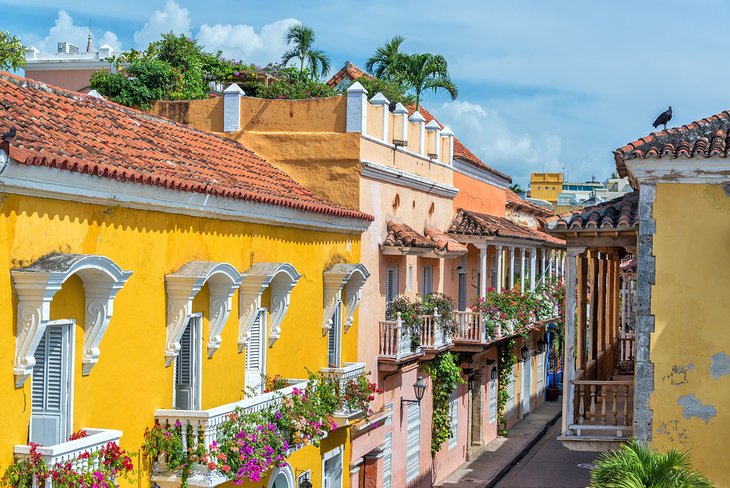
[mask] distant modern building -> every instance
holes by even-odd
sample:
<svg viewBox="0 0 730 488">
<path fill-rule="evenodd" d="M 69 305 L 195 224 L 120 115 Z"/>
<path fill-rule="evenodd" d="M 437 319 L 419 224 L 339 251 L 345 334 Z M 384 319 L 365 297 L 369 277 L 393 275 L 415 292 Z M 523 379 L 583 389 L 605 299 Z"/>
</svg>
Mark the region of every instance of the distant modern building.
<svg viewBox="0 0 730 488">
<path fill-rule="evenodd" d="M 89 33 L 86 49 L 82 53 L 79 47 L 69 42 L 58 42 L 57 47 L 57 52 L 52 54 L 42 53 L 35 47 L 30 47 L 26 52 L 25 77 L 66 89 L 86 93 L 90 91 L 89 80 L 97 70 L 112 70 L 111 63 L 107 59 L 113 57 L 114 49 L 107 44 L 102 45 L 99 49 L 95 49 L 93 43 L 93 35 Z"/>
</svg>

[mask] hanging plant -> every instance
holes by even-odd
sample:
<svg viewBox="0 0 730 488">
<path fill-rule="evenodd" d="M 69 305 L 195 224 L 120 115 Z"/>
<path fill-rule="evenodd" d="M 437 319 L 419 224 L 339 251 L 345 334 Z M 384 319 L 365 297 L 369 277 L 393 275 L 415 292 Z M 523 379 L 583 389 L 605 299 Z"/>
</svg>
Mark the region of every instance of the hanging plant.
<svg viewBox="0 0 730 488">
<path fill-rule="evenodd" d="M 450 399 L 459 384 L 464 383 L 461 374 L 461 370 L 458 366 L 456 356 L 449 351 L 438 356 L 424 365 L 424 369 L 428 372 L 432 379 L 433 397 L 432 440 L 431 450 L 433 454 L 439 451 L 443 443 L 447 441 L 451 434 Z"/>
<path fill-rule="evenodd" d="M 498 390 L 497 401 L 498 423 L 498 434 L 503 436 L 507 435 L 506 420 L 504 413 L 506 405 L 509 400 L 508 385 L 513 379 L 513 367 L 517 361 L 514 351 L 517 342 L 513 339 L 509 339 L 500 343 L 498 347 Z"/>
<path fill-rule="evenodd" d="M 425 314 L 423 303 L 419 300 L 414 300 L 404 295 L 400 295 L 388 304 L 386 310 L 386 318 L 389 320 L 396 320 L 399 315 L 401 319 L 403 327 L 410 334 L 411 350 L 415 352 L 420 345 L 420 316 Z"/>
<path fill-rule="evenodd" d="M 454 318 L 454 302 L 452 298 L 441 293 L 432 293 L 425 296 L 422 302 L 425 314 L 434 314 L 436 311 L 438 316 L 437 325 L 442 331 L 445 337 L 451 337 L 456 331 L 457 324 Z"/>
</svg>

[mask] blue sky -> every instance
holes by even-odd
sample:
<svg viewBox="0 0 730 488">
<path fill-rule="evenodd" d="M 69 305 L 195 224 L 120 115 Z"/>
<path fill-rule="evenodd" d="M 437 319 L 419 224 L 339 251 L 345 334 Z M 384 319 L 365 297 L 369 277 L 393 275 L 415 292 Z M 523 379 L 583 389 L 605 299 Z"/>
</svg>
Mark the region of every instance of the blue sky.
<svg viewBox="0 0 730 488">
<path fill-rule="evenodd" d="M 683 124 L 730 108 L 729 66 L 724 35 L 730 20 L 730 2 L 719 0 L 678 1 L 664 0 L 598 2 L 526 0 L 519 2 L 483 0 L 438 1 L 382 0 L 356 2 L 332 0 L 242 1 L 127 0 L 120 2 L 65 0 L 61 12 L 58 2 L 47 0 L 0 1 L 5 13 L 0 26 L 43 50 L 51 50 L 59 39 L 85 45 L 86 28 L 91 22 L 97 39 L 123 49 L 143 46 L 165 31 L 187 32 L 211 48 L 261 65 L 277 59 L 284 49 L 283 34 L 290 24 L 300 21 L 316 29 L 318 46 L 328 53 L 337 69 L 347 60 L 361 65 L 378 46 L 397 33 L 406 37 L 405 50 L 441 53 L 448 59 L 452 76 L 461 91 L 455 102 L 441 95 L 428 95 L 423 104 L 452 129 L 461 140 L 485 162 L 513 176 L 515 181 L 526 186 L 531 171 L 567 170 L 571 180 L 604 179 L 614 170 L 611 150 L 651 132 L 651 121 L 671 103 L 675 114 L 670 126 Z"/>
</svg>

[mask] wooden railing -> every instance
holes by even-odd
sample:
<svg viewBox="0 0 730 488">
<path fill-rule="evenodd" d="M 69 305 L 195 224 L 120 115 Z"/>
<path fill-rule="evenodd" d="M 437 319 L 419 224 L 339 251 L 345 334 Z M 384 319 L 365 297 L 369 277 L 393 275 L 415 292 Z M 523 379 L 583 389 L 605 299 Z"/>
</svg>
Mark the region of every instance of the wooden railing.
<svg viewBox="0 0 730 488">
<path fill-rule="evenodd" d="M 405 357 L 415 354 L 420 353 L 420 347 L 413 351 L 412 346 L 413 343 L 411 334 L 403 324 L 399 313 L 397 319 L 389 321 L 379 321 L 379 357 L 388 358 L 399 360 Z"/>
<path fill-rule="evenodd" d="M 608 381 L 586 380 L 573 380 L 575 407 L 573 419 L 568 419 L 573 422 L 567 427 L 578 437 L 584 436 L 597 437 L 624 438 L 631 436 L 633 428 L 633 409 L 634 387 L 633 381 Z"/>
<path fill-rule="evenodd" d="M 620 350 L 619 357 L 619 361 L 626 362 L 633 362 L 635 357 L 635 337 L 631 336 L 619 337 L 619 346 Z"/>
<path fill-rule="evenodd" d="M 420 322 L 419 337 L 421 346 L 425 349 L 441 349 L 451 344 L 451 338 L 445 333 L 443 329 L 438 323 L 440 317 L 435 310 L 433 315 L 423 315 L 419 317 Z"/>
<path fill-rule="evenodd" d="M 454 311 L 454 319 L 456 323 L 456 331 L 454 335 L 455 340 L 463 341 L 484 342 L 486 339 L 486 333 L 482 318 L 482 314 L 479 312 L 463 311 Z"/>
</svg>

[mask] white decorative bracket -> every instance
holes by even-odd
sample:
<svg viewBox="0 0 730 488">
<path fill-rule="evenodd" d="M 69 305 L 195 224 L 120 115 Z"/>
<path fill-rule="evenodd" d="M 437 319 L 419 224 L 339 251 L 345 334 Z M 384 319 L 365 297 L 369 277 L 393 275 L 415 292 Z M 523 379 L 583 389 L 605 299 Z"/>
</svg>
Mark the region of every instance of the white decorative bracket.
<svg viewBox="0 0 730 488">
<path fill-rule="evenodd" d="M 261 298 L 267 287 L 271 289 L 271 318 L 269 322 L 268 340 L 270 348 L 281 335 L 281 324 L 288 310 L 291 292 L 301 276 L 291 264 L 285 263 L 262 262 L 253 264 L 242 276 L 239 309 L 239 353 L 243 348 L 250 337 L 250 329 L 261 306 Z"/>
<path fill-rule="evenodd" d="M 82 354 L 83 375 L 88 375 L 93 367 L 98 361 L 100 353 L 99 345 L 107 329 L 113 313 L 113 302 L 116 295 L 122 288 L 132 273 L 123 270 L 107 257 L 95 255 L 69 254 L 54 253 L 44 256 L 29 266 L 11 271 L 15 289 L 18 296 L 18 317 L 14 366 L 16 386 L 20 387 L 32 373 L 35 362 L 34 354 L 50 319 L 50 306 L 54 296 L 71 276 L 78 274 L 83 283 L 86 299 L 84 346 Z"/>
<path fill-rule="evenodd" d="M 233 266 L 227 263 L 222 263 L 199 261 L 193 261 L 184 265 L 176 272 L 165 277 L 168 298 L 167 317 L 167 335 L 165 353 L 166 365 L 170 366 L 180 351 L 180 340 L 188 320 L 193 312 L 192 308 L 193 300 L 204 285 L 208 282 L 210 299 L 209 336 L 207 346 L 209 358 L 219 349 L 222 341 L 221 334 L 230 314 L 232 306 L 232 297 L 241 282 L 241 276 Z"/>
<path fill-rule="evenodd" d="M 324 313 L 322 327 L 323 335 L 326 335 L 333 325 L 333 319 L 337 306 L 342 300 L 342 290 L 346 289 L 344 326 L 346 332 L 353 323 L 354 313 L 360 301 L 360 290 L 370 275 L 366 268 L 361 264 L 335 264 L 324 272 Z"/>
</svg>

